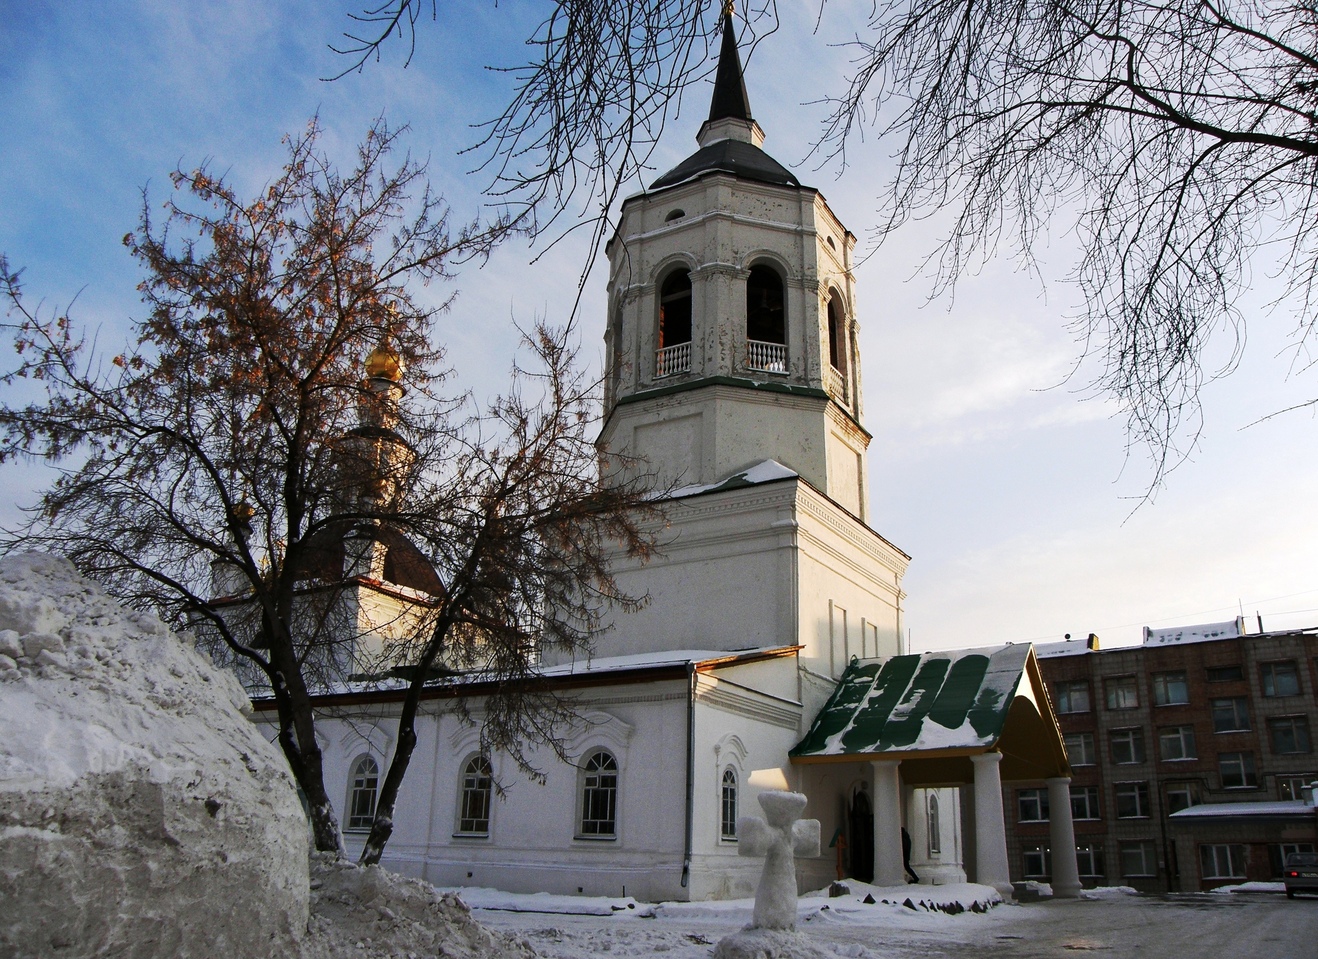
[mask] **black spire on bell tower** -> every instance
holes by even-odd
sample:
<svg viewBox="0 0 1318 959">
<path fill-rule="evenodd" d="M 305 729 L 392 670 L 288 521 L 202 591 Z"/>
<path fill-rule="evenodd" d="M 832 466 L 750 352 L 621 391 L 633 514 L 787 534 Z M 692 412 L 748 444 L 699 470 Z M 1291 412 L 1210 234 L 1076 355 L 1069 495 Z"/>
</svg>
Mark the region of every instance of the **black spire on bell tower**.
<svg viewBox="0 0 1318 959">
<path fill-rule="evenodd" d="M 733 24 L 734 19 L 731 1 L 725 5 L 722 20 L 722 43 L 708 120 L 713 121 L 724 119 L 752 120 Z"/>
</svg>

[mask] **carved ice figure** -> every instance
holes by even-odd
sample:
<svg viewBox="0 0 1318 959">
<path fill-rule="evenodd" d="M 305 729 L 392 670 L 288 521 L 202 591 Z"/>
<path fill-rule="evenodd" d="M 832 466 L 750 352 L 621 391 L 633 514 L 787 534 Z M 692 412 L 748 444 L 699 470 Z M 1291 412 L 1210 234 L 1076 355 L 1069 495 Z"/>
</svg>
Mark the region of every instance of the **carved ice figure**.
<svg viewBox="0 0 1318 959">
<path fill-rule="evenodd" d="M 797 912 L 797 888 L 794 864 L 794 856 L 818 857 L 820 849 L 820 822 L 799 818 L 808 800 L 804 794 L 782 791 L 768 791 L 760 794 L 758 800 L 766 818 L 740 817 L 737 823 L 738 851 L 741 856 L 766 856 L 756 895 L 752 924 L 747 929 L 794 930 Z"/>
</svg>

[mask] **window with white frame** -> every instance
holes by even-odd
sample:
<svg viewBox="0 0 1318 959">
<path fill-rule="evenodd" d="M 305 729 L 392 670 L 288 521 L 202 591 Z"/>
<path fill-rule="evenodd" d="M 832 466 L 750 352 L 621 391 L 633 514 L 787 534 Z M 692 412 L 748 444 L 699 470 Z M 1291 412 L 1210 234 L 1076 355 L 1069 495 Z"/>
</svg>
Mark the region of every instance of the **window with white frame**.
<svg viewBox="0 0 1318 959">
<path fill-rule="evenodd" d="M 1100 820 L 1099 793 L 1099 787 L 1091 785 L 1078 786 L 1070 785 L 1070 798 L 1073 820 Z"/>
<path fill-rule="evenodd" d="M 1023 864 L 1025 877 L 1034 879 L 1045 878 L 1050 875 L 1050 859 L 1048 846 L 1041 844 L 1032 844 L 1023 847 Z"/>
<path fill-rule="evenodd" d="M 1115 764 L 1137 764 L 1145 761 L 1144 749 L 1142 729 L 1138 727 L 1131 727 L 1113 730 L 1110 734 L 1110 743 L 1112 759 Z"/>
<path fill-rule="evenodd" d="M 1053 692 L 1058 714 L 1088 713 L 1091 709 L 1089 687 L 1088 683 L 1082 679 L 1075 681 L 1061 681 L 1053 683 Z"/>
<path fill-rule="evenodd" d="M 616 828 L 618 776 L 616 760 L 609 752 L 601 750 L 590 755 L 583 767 L 581 796 L 582 800 L 579 836 L 585 838 L 616 838 Z"/>
<path fill-rule="evenodd" d="M 470 759 L 464 767 L 459 808 L 458 833 L 472 835 L 488 835 L 489 831 L 492 785 L 492 771 L 488 759 L 482 755 Z"/>
<path fill-rule="evenodd" d="M 359 758 L 353 767 L 351 776 L 346 829 L 353 831 L 368 830 L 373 824 L 378 788 L 379 766 L 369 754 Z"/>
<path fill-rule="evenodd" d="M 1138 840 L 1136 841 L 1123 841 L 1118 844 L 1121 867 L 1122 877 L 1151 877 L 1157 875 L 1157 867 L 1154 843 L 1149 840 Z"/>
<path fill-rule="evenodd" d="M 1281 698 L 1300 694 L 1300 681 L 1295 661 L 1281 661 L 1260 664 L 1263 696 Z"/>
<path fill-rule="evenodd" d="M 1174 813 L 1198 804 L 1200 800 L 1197 784 L 1189 782 L 1168 784 L 1166 791 L 1168 813 Z"/>
<path fill-rule="evenodd" d="M 1077 845 L 1076 850 L 1077 863 L 1079 876 L 1088 879 L 1104 877 L 1103 850 L 1102 845 L 1098 843 L 1082 843 Z"/>
<path fill-rule="evenodd" d="M 1243 879 L 1246 875 L 1246 847 L 1242 844 L 1202 844 L 1200 848 L 1201 866 L 1201 879 Z"/>
<path fill-rule="evenodd" d="M 1307 716 L 1282 716 L 1267 719 L 1271 751 L 1275 754 L 1283 755 L 1308 753 L 1312 751 Z"/>
<path fill-rule="evenodd" d="M 927 802 L 927 850 L 930 857 L 941 855 L 941 822 L 938 798 L 936 793 L 929 792 Z"/>
<path fill-rule="evenodd" d="M 1257 780 L 1253 752 L 1230 752 L 1228 753 L 1219 753 L 1218 760 L 1222 789 L 1244 788 L 1257 788 Z"/>
<path fill-rule="evenodd" d="M 1131 676 L 1109 679 L 1105 681 L 1106 706 L 1110 710 L 1120 710 L 1133 709 L 1139 706 L 1138 687 L 1136 677 Z"/>
<path fill-rule="evenodd" d="M 1271 868 L 1271 874 L 1274 879 L 1283 879 L 1283 870 L 1286 857 L 1293 853 L 1312 853 L 1316 850 L 1314 843 L 1306 842 L 1294 842 L 1290 843 L 1270 843 L 1268 848 Z"/>
<path fill-rule="evenodd" d="M 738 783 L 736 771 L 731 767 L 727 767 L 722 774 L 720 789 L 720 835 L 723 840 L 735 841 L 737 837 L 736 827 L 738 812 Z"/>
<path fill-rule="evenodd" d="M 1155 705 L 1189 704 L 1189 695 L 1187 677 L 1185 671 L 1170 671 L 1166 672 L 1155 673 L 1153 677 L 1154 701 Z"/>
<path fill-rule="evenodd" d="M 1069 762 L 1071 766 L 1088 766 L 1096 764 L 1096 756 L 1093 732 L 1078 732 L 1064 734 L 1064 744 Z"/>
<path fill-rule="evenodd" d="M 1179 726 L 1165 727 L 1159 730 L 1159 747 L 1162 760 L 1167 761 L 1181 761 L 1192 760 L 1197 758 L 1194 730 L 1189 724 Z"/>
<path fill-rule="evenodd" d="M 1150 816 L 1149 790 L 1147 782 L 1125 782 L 1115 784 L 1116 811 L 1117 819 L 1146 818 Z"/>
<path fill-rule="evenodd" d="M 1048 794 L 1046 788 L 1027 788 L 1018 790 L 1018 798 L 1019 820 L 1023 822 L 1040 822 L 1049 820 L 1049 811 Z"/>
<path fill-rule="evenodd" d="M 1212 699 L 1210 704 L 1215 733 L 1246 731 L 1250 729 L 1247 699 L 1243 697 L 1224 697 Z"/>
<path fill-rule="evenodd" d="M 1300 800 L 1304 798 L 1302 792 L 1303 788 L 1318 779 L 1318 774 L 1302 774 L 1300 775 L 1281 775 L 1276 777 L 1279 795 L 1281 800 Z"/>
</svg>

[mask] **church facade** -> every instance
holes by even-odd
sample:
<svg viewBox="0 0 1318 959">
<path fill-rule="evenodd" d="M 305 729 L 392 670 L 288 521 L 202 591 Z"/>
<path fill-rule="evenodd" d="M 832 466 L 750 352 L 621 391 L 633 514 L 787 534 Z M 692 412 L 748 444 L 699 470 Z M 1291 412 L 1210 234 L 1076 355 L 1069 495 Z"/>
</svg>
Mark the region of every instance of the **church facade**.
<svg viewBox="0 0 1318 959">
<path fill-rule="evenodd" d="M 545 657 L 542 680 L 576 701 L 580 718 L 564 739 L 566 761 L 548 751 L 535 758 L 543 781 L 532 781 L 498 755 L 481 754 L 477 729 L 463 719 L 455 700 L 479 723 L 483 691 L 480 681 L 426 687 L 411 770 L 400 794 L 386 865 L 439 884 L 664 900 L 751 896 L 760 864 L 738 856 L 736 820 L 763 789 L 790 788 L 810 797 L 806 815 L 821 820 L 825 849 L 798 864 L 800 888 L 817 888 L 844 874 L 887 884 L 904 883 L 903 829 L 912 866 L 925 882 L 980 881 L 1008 888 L 1001 782 L 1003 776 L 1064 783 L 1069 773 L 1055 718 L 1029 648 L 912 656 L 903 644 L 902 579 L 910 558 L 870 526 L 852 235 L 822 197 L 763 151 L 764 134 L 752 117 L 730 18 L 726 19 L 711 109 L 691 156 L 623 205 L 609 255 L 605 423 L 606 478 L 644 469 L 665 493 L 659 555 L 645 563 L 621 561 L 615 575 L 623 592 L 650 597 L 645 608 L 613 617 L 587 661 Z M 348 846 L 364 838 L 376 786 L 389 757 L 399 696 L 387 689 L 344 689 L 318 697 L 328 788 L 342 798 Z M 1023 751 L 1041 758 L 1014 772 L 1012 754 Z M 274 718 L 270 703 L 256 702 L 258 717 Z"/>
</svg>

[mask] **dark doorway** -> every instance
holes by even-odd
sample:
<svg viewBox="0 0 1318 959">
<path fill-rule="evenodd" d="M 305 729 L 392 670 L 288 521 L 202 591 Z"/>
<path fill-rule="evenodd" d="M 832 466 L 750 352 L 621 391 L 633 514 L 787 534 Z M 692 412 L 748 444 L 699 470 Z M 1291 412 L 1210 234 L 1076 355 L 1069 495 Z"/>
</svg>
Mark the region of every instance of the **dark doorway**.
<svg viewBox="0 0 1318 959">
<path fill-rule="evenodd" d="M 872 882 L 874 873 L 874 817 L 868 793 L 857 791 L 853 796 L 849 811 L 850 855 L 850 877 L 863 882 Z"/>
</svg>

